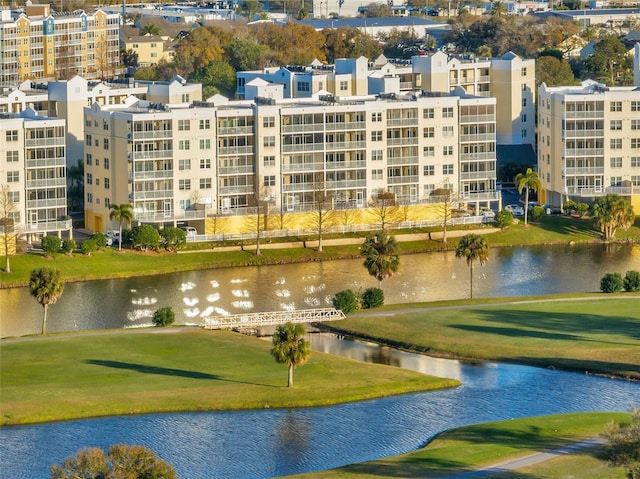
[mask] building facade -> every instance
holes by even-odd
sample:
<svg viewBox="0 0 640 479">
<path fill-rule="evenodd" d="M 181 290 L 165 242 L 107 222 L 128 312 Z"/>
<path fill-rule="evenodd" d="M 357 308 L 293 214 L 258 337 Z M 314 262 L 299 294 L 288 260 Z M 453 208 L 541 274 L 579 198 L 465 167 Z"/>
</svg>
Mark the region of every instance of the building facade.
<svg viewBox="0 0 640 479">
<path fill-rule="evenodd" d="M 79 74 L 88 79 L 110 77 L 122 72 L 119 50 L 119 14 L 108 14 L 99 9 L 90 14 L 80 11 L 69 14 L 52 14 L 48 5 L 34 5 L 27 8 L 25 13 L 13 12 L 7 9 L 0 10 L 0 85 L 15 86 L 27 79 L 67 79 Z"/>
<path fill-rule="evenodd" d="M 561 87 L 547 87 L 544 83 L 539 87 L 538 116 L 538 169 L 543 189 L 540 201 L 561 206 L 567 199 L 579 202 L 590 202 L 599 197 L 611 193 L 622 195 L 631 201 L 638 212 L 640 205 L 640 90 L 636 87 L 610 87 L 588 80 L 579 86 Z"/>
<path fill-rule="evenodd" d="M 399 204 L 414 204 L 431 201 L 434 189 L 449 188 L 461 202 L 488 205 L 501 199 L 496 187 L 495 129 L 496 105 L 493 98 L 441 94 L 443 95 L 354 97 L 337 100 L 332 96 L 284 101 L 258 98 L 254 101 L 222 101 L 198 102 L 188 107 L 139 101 L 136 105 L 93 105 L 85 110 L 85 218 L 87 227 L 96 231 L 109 229 L 108 207 L 114 203 L 132 203 L 136 221 L 163 224 L 209 220 L 220 215 L 243 215 L 259 202 L 269 201 L 273 209 L 288 213 L 313 210 L 319 194 L 331 196 L 333 208 L 364 208 L 381 193 L 391 193 Z"/>
<path fill-rule="evenodd" d="M 19 234 L 38 235 L 54 232 L 71 231 L 72 225 L 71 219 L 67 219 L 67 200 L 65 134 L 65 120 L 39 116 L 32 108 L 28 108 L 19 114 L 4 113 L 0 114 L 0 183 L 8 187 L 9 198 L 14 207 L 8 214 L 14 221 L 15 232 Z"/>
</svg>

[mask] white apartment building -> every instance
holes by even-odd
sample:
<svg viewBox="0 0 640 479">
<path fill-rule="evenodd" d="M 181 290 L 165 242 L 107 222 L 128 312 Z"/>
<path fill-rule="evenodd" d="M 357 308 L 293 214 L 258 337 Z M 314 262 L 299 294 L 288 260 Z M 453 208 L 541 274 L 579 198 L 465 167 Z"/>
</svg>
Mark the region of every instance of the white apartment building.
<svg viewBox="0 0 640 479">
<path fill-rule="evenodd" d="M 52 14 L 49 5 L 27 5 L 24 13 L 3 8 L 0 11 L 0 85 L 15 86 L 27 79 L 37 80 L 49 78 L 56 79 L 70 78 L 75 75 L 81 75 L 90 79 L 113 76 L 124 71 L 120 61 L 119 48 L 119 34 L 120 14 L 108 14 L 99 9 L 90 14 L 80 11 L 69 14 Z"/>
<path fill-rule="evenodd" d="M 496 169 L 495 146 L 496 99 L 458 94 L 424 95 L 335 98 L 327 95 L 316 98 L 289 100 L 222 101 L 216 97 L 189 106 L 152 103 L 141 101 L 134 105 L 93 105 L 85 110 L 85 224 L 91 230 L 102 231 L 115 226 L 109 221 L 109 205 L 116 203 L 132 203 L 136 221 L 160 224 L 176 224 L 179 220 L 202 225 L 219 215 L 241 215 L 259 201 L 270 201 L 275 209 L 287 213 L 313 209 L 318 188 L 331 193 L 335 208 L 363 208 L 381 192 L 391 192 L 403 204 L 428 202 L 434 189 L 450 188 L 461 201 L 477 205 L 500 201 L 500 194 L 495 189 Z"/>
<path fill-rule="evenodd" d="M 620 194 L 630 200 L 636 210 L 640 212 L 640 89 L 636 87 L 609 87 L 588 79 L 579 86 L 548 87 L 543 83 L 538 90 L 538 169 L 543 189 L 539 197 L 541 203 L 561 205 L 568 199 L 580 202 L 590 202 L 600 196 L 610 193 Z"/>
<path fill-rule="evenodd" d="M 40 236 L 48 232 L 60 235 L 63 230 L 71 232 L 72 224 L 71 219 L 66 219 L 67 209 L 65 146 L 65 120 L 39 116 L 31 107 L 18 114 L 8 113 L 0 113 L 0 184 L 8 186 L 10 198 L 16 208 L 10 214 L 14 221 L 15 233 Z"/>
</svg>

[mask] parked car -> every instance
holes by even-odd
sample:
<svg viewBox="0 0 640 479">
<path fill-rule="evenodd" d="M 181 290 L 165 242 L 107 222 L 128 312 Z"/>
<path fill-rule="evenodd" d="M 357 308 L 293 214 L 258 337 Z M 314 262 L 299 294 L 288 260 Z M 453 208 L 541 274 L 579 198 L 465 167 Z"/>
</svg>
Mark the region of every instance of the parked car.
<svg viewBox="0 0 640 479">
<path fill-rule="evenodd" d="M 524 216 L 524 209 L 521 205 L 515 204 L 506 205 L 504 209 L 509 211 L 515 216 Z"/>
<path fill-rule="evenodd" d="M 196 236 L 198 233 L 195 227 L 186 226 L 181 228 L 185 233 L 188 236 Z"/>
<path fill-rule="evenodd" d="M 108 246 L 117 245 L 120 243 L 120 234 L 119 230 L 109 230 L 106 232 L 107 240 L 107 244 Z"/>
</svg>

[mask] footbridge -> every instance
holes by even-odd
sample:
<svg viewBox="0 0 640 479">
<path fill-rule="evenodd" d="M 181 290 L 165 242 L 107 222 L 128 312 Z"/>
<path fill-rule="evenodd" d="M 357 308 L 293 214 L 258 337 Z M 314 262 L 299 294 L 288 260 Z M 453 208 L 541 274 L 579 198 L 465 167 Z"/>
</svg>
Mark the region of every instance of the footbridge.
<svg viewBox="0 0 640 479">
<path fill-rule="evenodd" d="M 203 320 L 203 329 L 224 329 L 253 328 L 263 326 L 284 324 L 288 322 L 295 323 L 308 323 L 334 321 L 344 319 L 345 316 L 343 312 L 334 308 L 320 308 L 316 309 L 311 309 L 288 311 L 262 312 L 232 314 L 224 316 L 223 315 L 208 317 Z"/>
</svg>

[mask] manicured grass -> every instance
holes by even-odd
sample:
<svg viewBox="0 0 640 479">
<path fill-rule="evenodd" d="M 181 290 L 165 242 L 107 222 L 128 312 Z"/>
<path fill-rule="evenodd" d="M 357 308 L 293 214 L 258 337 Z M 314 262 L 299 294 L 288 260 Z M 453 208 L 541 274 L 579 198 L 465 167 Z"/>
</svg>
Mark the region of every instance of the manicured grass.
<svg viewBox="0 0 640 479">
<path fill-rule="evenodd" d="M 226 410 L 318 406 L 425 390 L 457 386 L 457 381 L 432 377 L 398 368 L 364 363 L 315 352 L 307 364 L 295 370 L 293 388 L 286 388 L 287 367 L 276 363 L 269 353 L 271 345 L 269 341 L 230 332 L 183 329 L 160 329 L 67 335 L 0 342 L 2 365 L 0 372 L 0 401 L 2 416 L 0 424 L 9 425 L 98 416 L 191 410 Z"/>
<path fill-rule="evenodd" d="M 481 424 L 454 429 L 443 433 L 425 447 L 410 453 L 347 466 L 333 470 L 290 476 L 297 479 L 330 479 L 334 478 L 357 479 L 367 479 L 397 477 L 408 478 L 437 478 L 490 466 L 506 460 L 516 459 L 533 453 L 560 448 L 571 443 L 598 436 L 612 420 L 619 422 L 628 419 L 628 413 L 576 413 L 571 414 L 537 417 Z M 483 476 L 494 478 L 538 478 L 623 479 L 624 471 L 620 468 L 610 468 L 599 458 L 604 446 L 597 446 L 592 448 L 581 450 L 563 457 L 512 472 Z"/>
<path fill-rule="evenodd" d="M 330 323 L 331 328 L 335 328 L 346 334 L 351 334 L 398 347 L 424 352 L 436 356 L 512 362 L 586 371 L 640 379 L 640 297 L 625 293 L 614 295 L 582 295 L 581 299 L 527 302 L 528 298 L 520 298 L 509 304 L 498 304 L 482 301 L 463 306 L 464 302 L 458 302 L 459 307 L 426 305 L 423 310 L 414 305 L 390 316 L 384 308 L 379 312 L 384 316 L 360 314 L 342 321 Z"/>
</svg>

